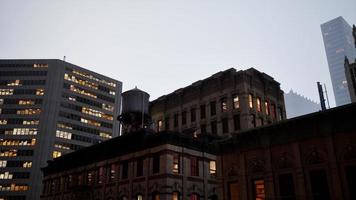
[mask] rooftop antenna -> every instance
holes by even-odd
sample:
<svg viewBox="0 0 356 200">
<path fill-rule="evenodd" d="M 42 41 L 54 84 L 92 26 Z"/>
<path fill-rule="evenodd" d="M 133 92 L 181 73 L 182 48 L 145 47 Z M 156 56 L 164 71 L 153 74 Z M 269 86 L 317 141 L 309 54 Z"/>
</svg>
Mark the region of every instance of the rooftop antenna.
<svg viewBox="0 0 356 200">
<path fill-rule="evenodd" d="M 324 82 L 324 87 L 326 98 L 328 105 L 328 109 L 330 109 L 330 106 L 327 92 L 326 85 Z"/>
<path fill-rule="evenodd" d="M 321 109 L 322 110 L 326 110 L 325 102 L 325 98 L 324 97 L 322 85 L 321 86 L 320 82 L 317 82 L 317 85 L 320 99 Z"/>
</svg>

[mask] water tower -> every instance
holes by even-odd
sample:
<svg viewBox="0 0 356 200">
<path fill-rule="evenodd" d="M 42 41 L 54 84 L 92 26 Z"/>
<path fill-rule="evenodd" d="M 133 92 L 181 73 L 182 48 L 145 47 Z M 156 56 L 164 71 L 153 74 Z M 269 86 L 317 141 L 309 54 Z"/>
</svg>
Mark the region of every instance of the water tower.
<svg viewBox="0 0 356 200">
<path fill-rule="evenodd" d="M 136 131 L 142 128 L 148 128 L 151 123 L 151 118 L 148 112 L 149 104 L 149 94 L 135 87 L 135 88 L 122 93 L 122 114 L 118 118 L 122 125 L 122 134 L 125 134 Z"/>
</svg>

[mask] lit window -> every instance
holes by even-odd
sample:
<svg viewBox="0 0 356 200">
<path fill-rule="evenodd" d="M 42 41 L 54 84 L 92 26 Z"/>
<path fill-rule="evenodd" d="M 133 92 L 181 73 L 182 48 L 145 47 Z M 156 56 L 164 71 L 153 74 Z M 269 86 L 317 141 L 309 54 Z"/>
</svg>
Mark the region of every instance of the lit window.
<svg viewBox="0 0 356 200">
<path fill-rule="evenodd" d="M 32 162 L 30 161 L 25 161 L 23 164 L 23 168 L 31 168 L 32 166 Z"/>
<path fill-rule="evenodd" d="M 72 130 L 73 128 L 64 124 L 58 123 L 57 126 L 59 128 L 69 129 Z"/>
<path fill-rule="evenodd" d="M 179 200 L 179 193 L 177 192 L 173 192 L 172 195 L 172 200 Z"/>
<path fill-rule="evenodd" d="M 256 98 L 257 110 L 259 112 L 263 111 L 262 110 L 261 99 L 258 97 Z"/>
<path fill-rule="evenodd" d="M 162 120 L 158 120 L 157 125 L 157 132 L 158 132 L 162 131 L 163 127 L 163 124 Z"/>
<path fill-rule="evenodd" d="M 214 160 L 210 161 L 209 166 L 209 171 L 211 175 L 215 176 L 216 174 L 216 161 L 212 161 Z"/>
<path fill-rule="evenodd" d="M 0 119 L 0 125 L 6 125 L 7 124 L 7 120 L 5 119 Z"/>
<path fill-rule="evenodd" d="M 7 130 L 5 131 L 5 135 L 37 135 L 37 129 L 35 128 L 15 128 L 12 130 Z"/>
<path fill-rule="evenodd" d="M 13 95 L 13 91 L 15 90 L 12 89 L 0 89 L 0 95 L 5 95 L 3 96 L 8 95 Z"/>
<path fill-rule="evenodd" d="M 94 76 L 89 74 L 85 74 L 85 73 L 74 70 L 72 70 L 72 73 L 76 74 L 89 79 L 94 80 L 101 83 L 108 85 L 112 87 L 116 87 L 116 84 L 115 83 L 106 81 L 107 80 L 100 79 Z"/>
<path fill-rule="evenodd" d="M 82 113 L 83 113 L 93 116 L 99 117 L 105 119 L 113 121 L 111 120 L 113 120 L 113 116 L 97 110 L 85 107 L 82 107 Z"/>
<path fill-rule="evenodd" d="M 82 124 L 83 123 L 90 124 L 91 125 L 100 127 L 101 125 L 102 124 L 93 120 L 82 118 L 81 119 Z"/>
<path fill-rule="evenodd" d="M 13 174 L 11 174 L 11 173 L 7 171 L 8 172 L 4 172 L 0 173 L 0 179 L 12 179 L 13 178 Z"/>
<path fill-rule="evenodd" d="M 15 149 L 12 149 L 8 150 L 0 150 L 0 156 L 3 157 L 16 157 L 17 155 L 17 150 Z"/>
<path fill-rule="evenodd" d="M 5 168 L 7 164 L 7 161 L 5 160 L 0 160 L 0 168 Z"/>
<path fill-rule="evenodd" d="M 112 112 L 114 109 L 114 107 L 110 105 L 106 104 L 103 103 L 102 106 L 103 109 L 107 110 Z"/>
<path fill-rule="evenodd" d="M 72 137 L 72 133 L 64 131 L 56 130 L 56 137 L 60 138 L 69 139 L 69 141 Z"/>
<path fill-rule="evenodd" d="M 63 154 L 61 152 L 57 151 L 53 151 L 52 157 L 55 158 L 59 157 Z"/>
<path fill-rule="evenodd" d="M 54 146 L 57 148 L 61 149 L 70 150 L 70 147 L 62 145 L 63 144 L 57 144 L 57 142 Z"/>
<path fill-rule="evenodd" d="M 248 99 L 249 104 L 249 108 L 253 108 L 253 98 L 252 94 L 249 94 Z"/>
<path fill-rule="evenodd" d="M 35 64 L 34 63 L 33 68 L 48 68 L 48 64 Z"/>
<path fill-rule="evenodd" d="M 143 196 L 141 194 L 137 195 L 137 198 L 135 199 L 139 200 L 143 200 Z"/>
<path fill-rule="evenodd" d="M 0 185 L 0 191 L 27 191 L 29 188 L 29 186 L 25 185 L 17 185 L 13 183 L 12 184 L 8 184 Z"/>
<path fill-rule="evenodd" d="M 36 142 L 36 139 L 32 138 L 34 139 L 26 139 L 28 140 L 24 139 L 25 140 L 17 139 L 0 139 L 0 146 L 34 146 Z"/>
<path fill-rule="evenodd" d="M 4 101 L 4 99 L 0 99 L 0 105 L 3 105 Z"/>
<path fill-rule="evenodd" d="M 239 96 L 237 95 L 236 94 L 233 98 L 233 107 L 234 109 L 238 109 L 240 105 L 239 102 Z"/>
<path fill-rule="evenodd" d="M 180 171 L 180 158 L 179 154 L 174 154 L 173 159 L 173 173 L 179 173 Z"/>
<path fill-rule="evenodd" d="M 221 99 L 221 112 L 226 112 L 227 110 L 227 102 L 226 98 L 222 98 L 224 99 Z"/>
<path fill-rule="evenodd" d="M 21 85 L 20 80 L 14 80 L 14 81 L 7 84 L 7 86 L 21 86 L 22 84 Z"/>
<path fill-rule="evenodd" d="M 74 76 L 70 75 L 66 73 L 64 75 L 64 79 L 78 84 L 91 88 L 96 89 L 98 89 L 98 84 L 90 82 L 85 80 L 79 79 Z"/>
<path fill-rule="evenodd" d="M 70 90 L 80 94 L 88 96 L 93 98 L 97 98 L 97 96 L 89 92 L 82 89 L 78 88 L 73 85 L 70 85 L 70 89 L 69 87 Z"/>
<path fill-rule="evenodd" d="M 36 91 L 36 95 L 41 96 L 45 95 L 44 94 L 44 89 L 37 89 Z"/>
<path fill-rule="evenodd" d="M 37 115 L 41 113 L 41 109 L 24 109 L 22 110 L 17 110 L 16 114 L 23 115 Z"/>
<path fill-rule="evenodd" d="M 265 111 L 266 115 L 270 115 L 270 112 L 269 105 L 268 101 L 265 101 Z"/>
<path fill-rule="evenodd" d="M 255 188 L 254 195 L 254 199 L 259 200 L 264 200 L 265 198 L 265 193 L 264 180 L 255 180 L 254 183 L 254 190 Z"/>
<path fill-rule="evenodd" d="M 100 136 L 105 138 L 109 138 L 109 139 L 113 137 L 108 133 L 100 132 L 99 136 L 100 134 Z"/>
<path fill-rule="evenodd" d="M 39 120 L 24 120 L 23 123 L 23 125 L 38 125 L 39 124 Z"/>
</svg>

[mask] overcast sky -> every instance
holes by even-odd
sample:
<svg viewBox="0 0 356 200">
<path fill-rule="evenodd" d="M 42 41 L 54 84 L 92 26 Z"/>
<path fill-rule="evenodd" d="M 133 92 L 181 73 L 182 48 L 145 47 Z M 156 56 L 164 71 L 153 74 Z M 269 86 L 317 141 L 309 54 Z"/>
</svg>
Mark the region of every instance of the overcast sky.
<svg viewBox="0 0 356 200">
<path fill-rule="evenodd" d="M 198 0 L 150 0 L 104 1 L 74 0 L 47 1 L 27 0 L 0 0 L 0 59 L 54 58 L 62 59 L 65 54 L 69 62 L 124 82 L 124 91 L 137 86 L 151 94 L 151 100 L 228 68 L 245 69 L 253 67 L 270 75 L 280 82 L 283 90 L 287 92 L 291 89 L 314 100 L 318 100 L 316 81 L 326 82 L 332 106 L 335 104 L 320 28 L 320 24 L 342 15 L 349 24 L 356 23 L 356 0 L 251 0 L 247 1 L 237 0 L 228 1 Z"/>
</svg>

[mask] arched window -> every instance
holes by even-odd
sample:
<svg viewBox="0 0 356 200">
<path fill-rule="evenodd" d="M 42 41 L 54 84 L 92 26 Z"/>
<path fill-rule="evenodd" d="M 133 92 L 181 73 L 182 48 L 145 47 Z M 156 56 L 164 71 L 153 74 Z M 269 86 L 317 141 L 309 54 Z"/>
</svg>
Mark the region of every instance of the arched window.
<svg viewBox="0 0 356 200">
<path fill-rule="evenodd" d="M 136 196 L 136 200 L 143 200 L 143 195 L 141 194 L 137 194 Z"/>
<path fill-rule="evenodd" d="M 180 198 L 179 192 L 173 192 L 172 195 L 172 200 L 180 200 L 180 199 L 179 196 Z"/>
</svg>

